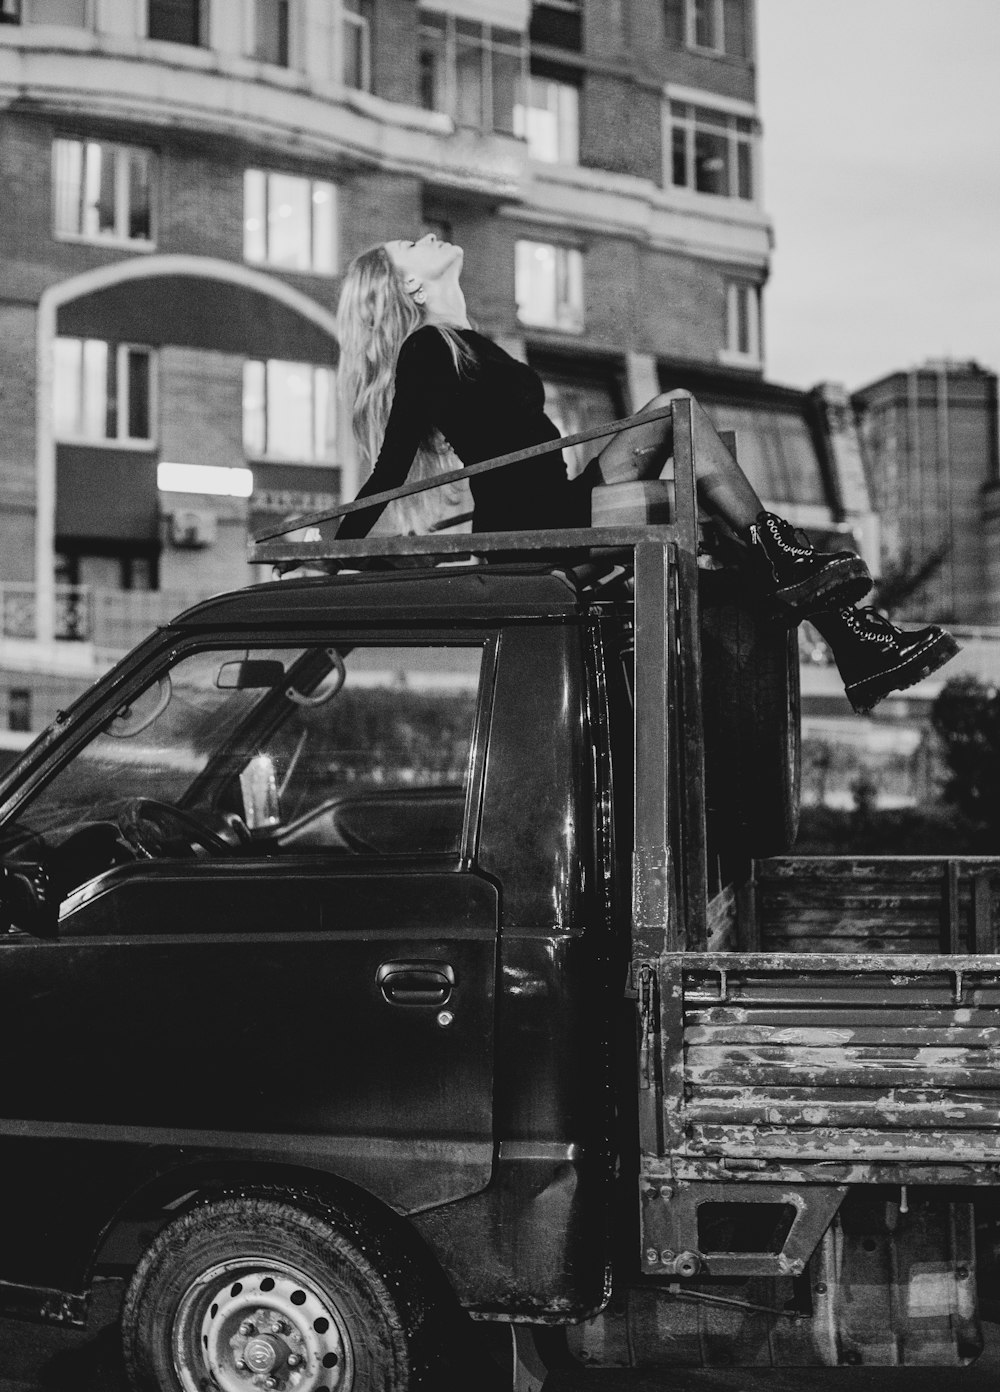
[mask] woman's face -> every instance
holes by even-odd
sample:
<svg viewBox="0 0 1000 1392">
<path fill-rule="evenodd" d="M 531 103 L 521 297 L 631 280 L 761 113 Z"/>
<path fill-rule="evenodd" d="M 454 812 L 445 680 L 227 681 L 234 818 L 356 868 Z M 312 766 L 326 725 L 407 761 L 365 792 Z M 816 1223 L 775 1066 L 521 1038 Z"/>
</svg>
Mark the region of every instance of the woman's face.
<svg viewBox="0 0 1000 1392">
<path fill-rule="evenodd" d="M 432 232 L 416 241 L 402 239 L 386 242 L 385 246 L 392 262 L 404 277 L 413 276 L 425 285 L 438 279 L 454 268 L 460 269 L 464 253 L 460 247 L 442 241 Z"/>
</svg>

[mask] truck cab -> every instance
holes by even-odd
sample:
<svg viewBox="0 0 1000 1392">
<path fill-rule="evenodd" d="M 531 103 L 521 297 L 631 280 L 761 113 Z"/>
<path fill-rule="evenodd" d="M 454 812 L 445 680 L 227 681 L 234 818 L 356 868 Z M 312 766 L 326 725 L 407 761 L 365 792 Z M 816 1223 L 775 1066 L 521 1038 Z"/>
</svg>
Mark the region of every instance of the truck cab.
<svg viewBox="0 0 1000 1392">
<path fill-rule="evenodd" d="M 460 1326 L 513 1329 L 506 1385 L 540 1387 L 546 1363 L 970 1363 L 982 1349 L 976 1279 L 995 1280 L 1000 1172 L 1000 980 L 994 911 L 1000 860 L 794 860 L 798 677 L 793 646 L 723 568 L 700 565 L 692 463 L 699 426 L 676 402 L 674 522 L 568 532 L 261 544 L 255 559 L 319 561 L 325 573 L 247 588 L 198 605 L 155 634 L 46 730 L 0 785 L 0 1040 L 7 1059 L 0 1150 L 12 1204 L 0 1246 L 0 1304 L 8 1312 L 85 1324 L 94 1278 L 112 1261 L 129 1276 L 122 1317 L 126 1371 L 134 1389 L 285 1388 L 303 1392 L 444 1385 Z"/>
</svg>

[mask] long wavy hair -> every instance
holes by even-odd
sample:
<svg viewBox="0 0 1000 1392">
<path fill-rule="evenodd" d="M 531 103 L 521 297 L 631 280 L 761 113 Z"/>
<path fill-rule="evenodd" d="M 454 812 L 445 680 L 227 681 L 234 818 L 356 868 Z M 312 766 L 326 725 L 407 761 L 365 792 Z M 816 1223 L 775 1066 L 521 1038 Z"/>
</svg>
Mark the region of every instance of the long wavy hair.
<svg viewBox="0 0 1000 1392">
<path fill-rule="evenodd" d="M 427 322 L 426 311 L 405 288 L 404 280 L 384 246 L 377 245 L 357 255 L 347 268 L 339 299 L 337 321 L 340 348 L 339 385 L 363 466 L 370 472 L 380 451 L 393 400 L 396 364 L 404 341 Z M 394 531 L 423 533 L 472 502 L 466 484 L 450 484 L 397 501 L 383 513 L 383 528 Z M 421 445 L 408 474 L 408 482 L 424 478 L 461 465 L 439 432 L 434 431 Z M 467 372 L 474 361 L 474 354 L 453 328 L 436 325 L 449 346 L 458 373 Z"/>
</svg>

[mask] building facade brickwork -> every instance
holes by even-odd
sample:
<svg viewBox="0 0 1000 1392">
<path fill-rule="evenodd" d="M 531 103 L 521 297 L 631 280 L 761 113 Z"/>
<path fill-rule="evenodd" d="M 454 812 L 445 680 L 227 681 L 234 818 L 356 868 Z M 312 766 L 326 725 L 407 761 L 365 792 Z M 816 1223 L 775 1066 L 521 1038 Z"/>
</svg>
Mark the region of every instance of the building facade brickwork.
<svg viewBox="0 0 1000 1392">
<path fill-rule="evenodd" d="M 112 591 L 118 631 L 132 595 L 139 627 L 151 614 L 149 593 L 193 594 L 245 582 L 244 543 L 257 524 L 352 496 L 360 482 L 349 431 L 335 409 L 335 309 L 343 267 L 363 247 L 430 228 L 465 247 L 468 304 L 475 323 L 544 373 L 554 417 L 568 431 L 642 406 L 640 385 L 706 372 L 721 400 L 729 383 L 750 398 L 763 373 L 761 293 L 770 268 L 771 228 L 761 202 L 753 0 L 550 0 L 372 0 L 363 6 L 336 0 L 145 0 L 15 0 L 0 29 L 0 511 L 6 544 L 0 554 L 0 613 L 19 616 L 0 625 L 0 666 L 16 669 L 24 640 L 63 663 L 69 641 L 105 653 L 98 637 L 64 615 L 104 612 L 73 597 L 77 590 Z M 232 470 L 232 490 L 211 494 L 193 466 Z M 781 501 L 777 473 L 760 479 L 769 501 Z M 839 520 L 832 494 L 824 517 Z"/>
</svg>

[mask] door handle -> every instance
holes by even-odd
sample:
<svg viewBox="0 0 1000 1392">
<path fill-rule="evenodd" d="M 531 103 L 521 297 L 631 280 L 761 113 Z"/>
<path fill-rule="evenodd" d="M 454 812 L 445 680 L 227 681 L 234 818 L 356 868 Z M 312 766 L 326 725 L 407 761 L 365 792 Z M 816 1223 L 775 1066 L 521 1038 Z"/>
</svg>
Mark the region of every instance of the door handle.
<svg viewBox="0 0 1000 1392">
<path fill-rule="evenodd" d="M 376 981 L 386 1002 L 395 1005 L 418 1005 L 440 1007 L 448 1002 L 455 984 L 455 972 L 449 964 L 437 962 L 417 961 L 391 961 L 380 964 L 376 976 Z"/>
</svg>

